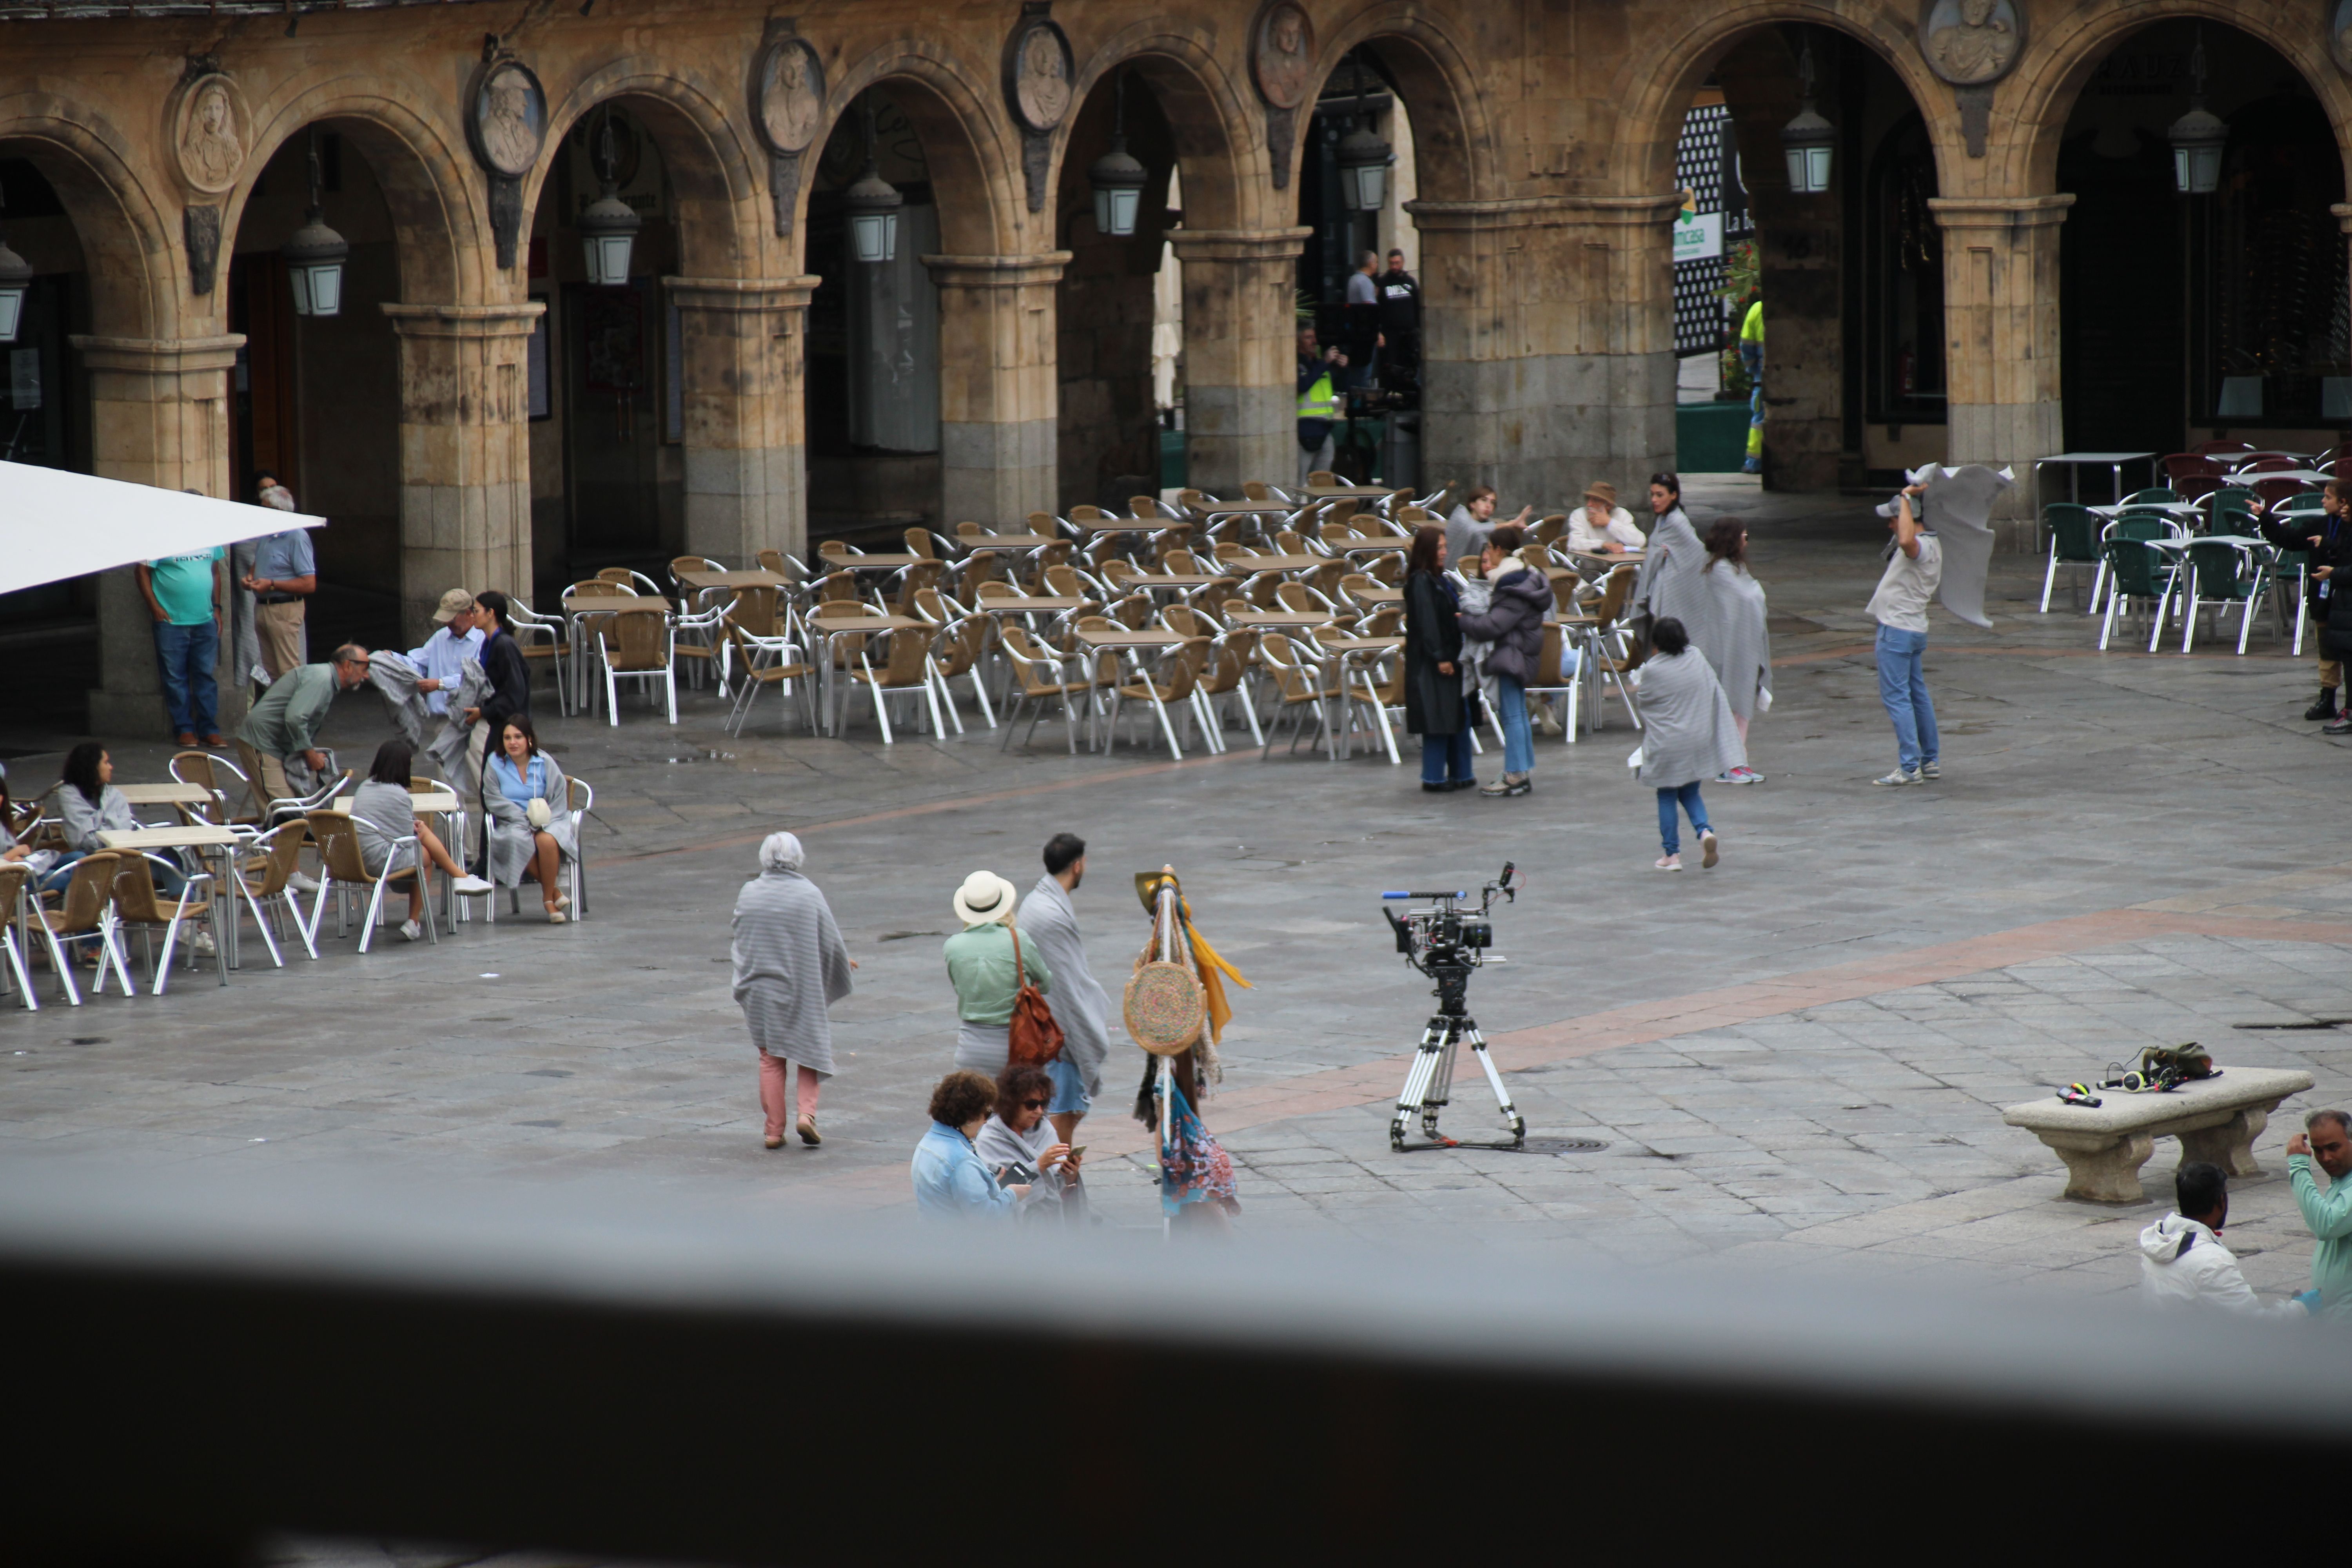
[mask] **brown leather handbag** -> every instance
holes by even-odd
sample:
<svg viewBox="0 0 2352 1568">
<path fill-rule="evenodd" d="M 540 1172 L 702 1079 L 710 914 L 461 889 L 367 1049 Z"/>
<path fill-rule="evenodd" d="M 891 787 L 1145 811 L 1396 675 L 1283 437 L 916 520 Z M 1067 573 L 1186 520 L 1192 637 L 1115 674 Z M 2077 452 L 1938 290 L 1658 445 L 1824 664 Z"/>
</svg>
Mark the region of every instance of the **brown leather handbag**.
<svg viewBox="0 0 2352 1568">
<path fill-rule="evenodd" d="M 1008 1065 L 1042 1067 L 1060 1057 L 1066 1037 L 1043 995 L 1027 980 L 1022 958 L 1017 927 L 1006 922 L 1012 935 L 1017 992 L 1008 1027 Z"/>
</svg>

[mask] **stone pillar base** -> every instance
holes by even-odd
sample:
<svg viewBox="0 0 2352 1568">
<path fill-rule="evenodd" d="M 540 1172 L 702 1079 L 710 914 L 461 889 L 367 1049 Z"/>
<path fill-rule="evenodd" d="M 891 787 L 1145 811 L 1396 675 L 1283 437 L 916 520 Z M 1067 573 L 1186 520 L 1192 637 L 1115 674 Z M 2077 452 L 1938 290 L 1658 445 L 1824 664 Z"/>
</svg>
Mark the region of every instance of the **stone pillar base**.
<svg viewBox="0 0 2352 1568">
<path fill-rule="evenodd" d="M 1056 289 L 1072 253 L 1058 250 L 1032 256 L 927 255 L 921 258 L 940 294 L 940 483 L 939 526 L 944 533 L 968 520 L 991 528 L 1023 523 L 1033 511 L 1060 512 L 1056 370 Z"/>
<path fill-rule="evenodd" d="M 1239 497 L 1246 481 L 1295 484 L 1297 475 L 1295 318 L 1296 263 L 1309 227 L 1255 230 L 1192 230 L 1171 229 L 1166 236 L 1182 268 L 1186 444 L 1191 485 L 1226 499 Z"/>
<path fill-rule="evenodd" d="M 687 552 L 733 565 L 751 563 L 761 550 L 775 549 L 799 557 L 806 555 L 806 465 L 803 442 L 805 310 L 818 278 L 807 275 L 781 279 L 695 279 L 670 277 L 662 280 L 679 310 L 684 412 L 685 543 Z"/>
<path fill-rule="evenodd" d="M 452 586 L 508 591 L 529 597 L 533 591 L 525 363 L 528 341 L 545 306 L 534 302 L 485 306 L 382 304 L 401 342 L 401 450 L 402 604 L 404 634 L 422 642 L 439 596 Z"/>
<path fill-rule="evenodd" d="M 100 477 L 220 498 L 228 492 L 226 375 L 246 339 L 239 333 L 198 338 L 156 340 L 75 335 L 71 339 L 90 375 L 94 473 Z M 138 740 L 163 736 L 168 728 L 152 644 L 152 619 L 129 567 L 104 573 L 99 585 L 100 685 L 89 692 L 89 725 L 97 733 Z M 243 718 L 243 694 L 236 696 L 234 721 L 225 684 L 221 717 L 224 727 Z M 223 647 L 224 670 L 231 651 Z"/>
</svg>

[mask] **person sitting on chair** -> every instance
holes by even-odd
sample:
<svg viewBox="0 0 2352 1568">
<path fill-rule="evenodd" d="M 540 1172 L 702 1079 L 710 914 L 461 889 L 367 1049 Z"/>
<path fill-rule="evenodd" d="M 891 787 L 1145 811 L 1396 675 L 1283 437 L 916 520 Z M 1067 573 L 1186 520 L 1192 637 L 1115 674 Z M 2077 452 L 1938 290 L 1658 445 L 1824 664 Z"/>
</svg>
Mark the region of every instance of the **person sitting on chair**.
<svg viewBox="0 0 2352 1568">
<path fill-rule="evenodd" d="M 490 893 L 493 884 L 465 873 L 429 826 L 414 814 L 410 786 L 413 750 L 405 741 L 394 739 L 379 746 L 365 781 L 355 793 L 351 812 L 364 867 L 372 876 L 382 878 L 389 871 L 416 867 L 418 850 L 452 879 L 456 892 L 468 896 Z M 407 889 L 408 914 L 400 931 L 404 939 L 414 942 L 420 937 L 425 879 L 421 875 L 411 879 Z M 415 845 L 394 849 L 397 839 L 414 837 Z"/>
<path fill-rule="evenodd" d="M 525 878 L 539 882 L 549 923 L 564 923 L 572 900 L 559 887 L 562 859 L 577 857 L 576 824 L 569 804 L 569 783 L 557 763 L 540 751 L 530 715 L 517 712 L 505 720 L 500 734 L 500 753 L 492 758 L 485 773 L 484 805 L 489 818 L 490 878 L 498 886 L 518 887 Z"/>
</svg>

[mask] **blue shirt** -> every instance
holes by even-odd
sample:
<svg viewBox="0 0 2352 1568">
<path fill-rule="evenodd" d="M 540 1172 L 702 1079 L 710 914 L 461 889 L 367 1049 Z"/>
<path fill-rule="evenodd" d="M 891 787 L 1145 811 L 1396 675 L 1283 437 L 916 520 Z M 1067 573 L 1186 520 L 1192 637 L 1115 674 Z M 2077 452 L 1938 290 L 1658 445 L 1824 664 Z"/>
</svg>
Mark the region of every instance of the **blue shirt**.
<svg viewBox="0 0 2352 1568">
<path fill-rule="evenodd" d="M 315 572 L 314 554 L 308 530 L 291 529 L 262 538 L 257 543 L 253 575 L 264 581 L 281 581 L 312 575 Z"/>
<path fill-rule="evenodd" d="M 492 758 L 488 767 L 505 799 L 520 804 L 534 798 L 546 798 L 550 782 L 548 765 L 544 758 L 536 753 L 531 756 L 527 774 L 518 771 L 511 758 L 500 752 Z M 549 805 L 562 809 L 568 804 L 551 801 Z"/>
<path fill-rule="evenodd" d="M 934 1121 L 919 1143 L 910 1165 L 918 1209 L 926 1218 L 956 1220 L 973 1215 L 990 1216 L 1011 1214 L 1019 1201 L 1010 1191 L 999 1186 L 961 1130 Z"/>
<path fill-rule="evenodd" d="M 429 710 L 437 715 L 446 713 L 452 690 L 460 678 L 463 659 L 470 657 L 478 661 L 485 637 L 479 628 L 472 628 L 461 638 L 453 638 L 446 625 L 438 627 L 423 647 L 407 654 L 406 658 L 424 677 L 442 681 L 447 689 L 424 693 Z"/>
</svg>

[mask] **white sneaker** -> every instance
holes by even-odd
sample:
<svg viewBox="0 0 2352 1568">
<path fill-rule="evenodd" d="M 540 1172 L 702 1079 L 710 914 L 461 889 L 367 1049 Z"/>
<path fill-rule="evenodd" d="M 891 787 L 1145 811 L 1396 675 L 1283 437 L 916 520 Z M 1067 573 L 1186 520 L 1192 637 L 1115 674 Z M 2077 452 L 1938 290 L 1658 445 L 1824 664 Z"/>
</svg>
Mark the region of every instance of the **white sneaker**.
<svg viewBox="0 0 2352 1568">
<path fill-rule="evenodd" d="M 1702 868 L 1711 868 L 1717 865 L 1719 858 L 1717 837 L 1711 829 L 1702 830 L 1699 836 L 1699 842 L 1703 851 Z"/>
<path fill-rule="evenodd" d="M 404 922 L 399 929 L 401 936 L 406 941 L 415 942 L 421 939 L 423 932 L 423 928 L 417 921 L 410 920 Z"/>
<path fill-rule="evenodd" d="M 1654 869 L 1671 872 L 1678 872 L 1683 869 L 1682 864 L 1678 854 L 1664 856 L 1654 863 Z"/>
<path fill-rule="evenodd" d="M 495 883 L 476 876 L 468 874 L 456 879 L 451 883 L 454 891 L 461 896 L 471 897 L 487 895 L 495 891 Z"/>
<path fill-rule="evenodd" d="M 320 890 L 320 885 L 317 880 L 305 874 L 297 871 L 289 875 L 286 885 L 291 890 L 314 894 Z"/>
<path fill-rule="evenodd" d="M 1898 766 L 1888 773 L 1872 780 L 1872 784 L 1886 786 L 1904 786 L 1919 784 L 1923 782 L 1916 770 L 1906 770 Z"/>
<path fill-rule="evenodd" d="M 190 934 L 188 943 L 190 952 L 200 957 L 212 957 L 216 955 L 216 948 L 213 938 L 207 932 L 196 931 Z"/>
</svg>

